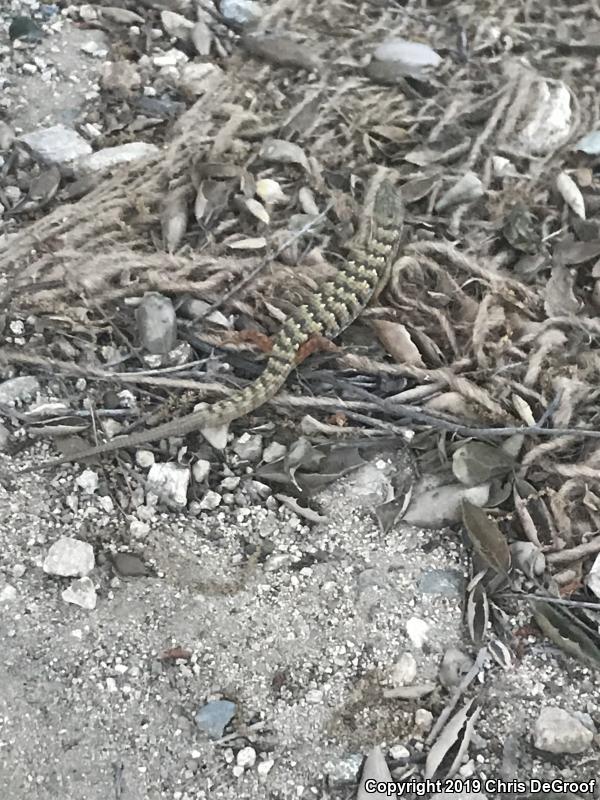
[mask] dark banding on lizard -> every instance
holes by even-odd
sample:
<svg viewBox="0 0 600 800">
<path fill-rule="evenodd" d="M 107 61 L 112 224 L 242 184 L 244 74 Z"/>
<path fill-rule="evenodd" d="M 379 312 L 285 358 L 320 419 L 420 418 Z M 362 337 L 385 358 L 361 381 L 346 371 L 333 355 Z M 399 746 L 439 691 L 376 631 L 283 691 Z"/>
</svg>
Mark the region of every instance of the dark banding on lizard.
<svg viewBox="0 0 600 800">
<path fill-rule="evenodd" d="M 125 447 L 135 447 L 170 436 L 180 436 L 207 427 L 216 427 L 228 423 L 253 411 L 273 397 L 280 389 L 295 366 L 299 349 L 314 335 L 334 339 L 357 318 L 385 279 L 392 261 L 398 250 L 402 230 L 403 210 L 400 193 L 385 179 L 378 187 L 373 205 L 373 211 L 366 226 L 362 244 L 352 249 L 351 256 L 340 268 L 333 279 L 323 284 L 317 292 L 287 318 L 275 339 L 268 363 L 260 377 L 253 383 L 231 396 L 181 418 L 172 420 L 150 429 L 118 437 L 106 443 L 27 468 L 22 472 L 29 472 L 112 452 Z"/>
</svg>

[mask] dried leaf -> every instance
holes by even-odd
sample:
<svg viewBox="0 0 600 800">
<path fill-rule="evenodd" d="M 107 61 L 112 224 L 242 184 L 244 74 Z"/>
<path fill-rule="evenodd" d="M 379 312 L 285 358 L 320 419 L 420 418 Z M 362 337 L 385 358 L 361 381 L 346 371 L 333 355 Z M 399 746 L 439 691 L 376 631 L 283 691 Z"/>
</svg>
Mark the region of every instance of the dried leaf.
<svg viewBox="0 0 600 800">
<path fill-rule="evenodd" d="M 600 255 L 600 240 L 583 241 L 567 240 L 556 244 L 553 253 L 553 260 L 555 264 L 570 265 L 578 265 L 599 257 Z"/>
<path fill-rule="evenodd" d="M 513 665 L 514 661 L 514 657 L 512 652 L 504 643 L 497 639 L 494 639 L 487 644 L 488 650 L 496 662 L 505 670 L 510 669 Z"/>
<path fill-rule="evenodd" d="M 534 255 L 538 253 L 541 246 L 541 236 L 537 231 L 535 225 L 535 219 L 528 209 L 522 202 L 518 202 L 512 207 L 505 220 L 502 231 L 505 238 L 514 248 L 523 252 Z"/>
<path fill-rule="evenodd" d="M 267 240 L 263 237 L 250 237 L 228 242 L 228 248 L 235 250 L 253 250 L 262 249 L 267 246 Z"/>
<path fill-rule="evenodd" d="M 105 6 L 97 9 L 100 14 L 105 18 L 116 23 L 127 25 L 141 25 L 145 23 L 145 18 L 132 11 L 116 7 Z"/>
<path fill-rule="evenodd" d="M 571 177 L 566 172 L 562 172 L 557 176 L 556 185 L 558 190 L 565 201 L 576 214 L 582 219 L 586 219 L 585 207 L 585 203 L 581 192 Z"/>
<path fill-rule="evenodd" d="M 208 201 L 204 193 L 204 185 L 202 182 L 198 187 L 194 203 L 194 213 L 195 219 L 199 222 L 203 218 L 208 206 Z"/>
<path fill-rule="evenodd" d="M 481 197 L 485 194 L 485 189 L 482 182 L 476 174 L 472 172 L 467 172 L 447 191 L 440 197 L 436 204 L 436 210 L 441 211 L 462 203 L 471 202 Z"/>
<path fill-rule="evenodd" d="M 522 420 L 529 426 L 533 426 L 536 422 L 529 404 L 521 397 L 514 393 L 511 396 L 513 406 Z"/>
<path fill-rule="evenodd" d="M 547 317 L 561 316 L 565 316 L 578 313 L 580 304 L 574 292 L 575 279 L 571 272 L 565 267 L 559 264 L 555 264 L 552 269 L 550 278 L 549 278 L 544 291 L 544 306 Z"/>
<path fill-rule="evenodd" d="M 467 486 L 475 486 L 496 477 L 504 476 L 515 468 L 515 462 L 513 458 L 499 447 L 476 441 L 469 441 L 454 452 L 452 462 L 453 473 L 457 479 Z"/>
<path fill-rule="evenodd" d="M 423 683 L 419 684 L 412 684 L 408 686 L 397 687 L 392 689 L 388 689 L 384 690 L 383 695 L 386 699 L 401 699 L 405 700 L 414 699 L 418 699 L 432 693 L 438 686 L 434 683 Z"/>
<path fill-rule="evenodd" d="M 462 764 L 466 752 L 467 752 L 474 730 L 475 724 L 482 709 L 478 708 L 474 712 L 468 719 L 464 727 L 462 734 L 460 745 L 453 761 L 445 776 L 447 778 L 451 778 L 458 771 Z"/>
<path fill-rule="evenodd" d="M 404 141 L 408 136 L 408 132 L 406 128 L 393 125 L 376 125 L 371 130 L 372 133 L 383 138 L 385 138 L 391 141 L 398 142 Z M 404 185 L 402 189 L 404 200 Z"/>
<path fill-rule="evenodd" d="M 439 487 L 422 493 L 414 498 L 403 518 L 404 522 L 419 526 L 433 528 L 440 528 L 459 521 L 461 516 L 461 501 L 466 497 L 474 503 L 484 505 L 487 501 L 489 494 L 489 486 L 485 484 L 469 488 L 465 488 L 461 483 Z"/>
<path fill-rule="evenodd" d="M 403 200 L 406 204 L 410 204 L 419 201 L 428 195 L 441 178 L 437 175 L 433 175 L 426 177 L 416 179 L 403 184 L 401 190 Z"/>
<path fill-rule="evenodd" d="M 476 552 L 482 559 L 486 563 L 499 574 L 506 575 L 510 569 L 511 561 L 510 549 L 506 540 L 497 524 L 480 508 L 474 505 L 467 500 L 462 500 L 463 523 Z"/>
<path fill-rule="evenodd" d="M 469 717 L 469 713 L 474 702 L 472 698 L 467 704 L 450 719 L 441 732 L 435 743 L 431 748 L 427 756 L 424 775 L 426 779 L 432 779 L 437 772 L 442 762 L 452 748 L 456 745 Z"/>
<path fill-rule="evenodd" d="M 203 56 L 209 56 L 212 39 L 212 34 L 210 29 L 206 22 L 202 20 L 198 20 L 195 24 L 190 34 L 190 38 L 195 50 L 198 55 Z"/>
<path fill-rule="evenodd" d="M 296 41 L 288 36 L 277 34 L 250 33 L 243 36 L 241 40 L 242 46 L 251 54 L 275 65 L 293 67 L 310 71 L 316 71 L 320 69 L 322 62 L 318 55 L 307 46 Z"/>
<path fill-rule="evenodd" d="M 405 326 L 401 324 L 384 320 L 375 320 L 373 324 L 377 335 L 386 350 L 394 359 L 398 363 L 402 363 L 421 367 L 425 366 L 417 347 L 412 340 L 410 334 Z"/>
<path fill-rule="evenodd" d="M 188 188 L 174 190 L 167 196 L 162 207 L 160 216 L 163 240 L 166 251 L 173 254 L 179 247 L 187 229 L 188 217 Z"/>
<path fill-rule="evenodd" d="M 256 193 L 265 203 L 274 205 L 286 203 L 289 199 L 282 189 L 278 181 L 271 179 L 261 179 L 256 182 Z"/>
<path fill-rule="evenodd" d="M 489 604 L 486 592 L 480 580 L 475 587 L 469 593 L 467 599 L 467 623 L 472 641 L 477 644 L 481 644 L 487 631 L 489 622 Z"/>
<path fill-rule="evenodd" d="M 358 787 L 357 800 L 386 800 L 390 798 L 393 800 L 397 799 L 397 794 L 384 793 L 380 792 L 366 792 L 365 785 L 367 781 L 373 781 L 377 784 L 383 783 L 392 784 L 392 777 L 380 747 L 374 747 L 368 755 L 365 761 Z"/>
<path fill-rule="evenodd" d="M 527 541 L 516 541 L 510 545 L 513 566 L 518 569 L 529 578 L 539 577 L 544 573 L 546 565 L 544 553 L 533 542 Z"/>
<path fill-rule="evenodd" d="M 319 213 L 319 209 L 315 200 L 313 192 L 307 187 L 303 187 L 299 190 L 298 199 L 302 209 L 303 213 L 312 216 L 317 216 Z"/>
<path fill-rule="evenodd" d="M 250 213 L 263 223 L 269 226 L 270 222 L 270 216 L 262 204 L 258 201 L 252 198 L 248 198 L 244 200 L 244 204 Z"/>
<path fill-rule="evenodd" d="M 542 632 L 563 650 L 578 660 L 589 664 L 597 670 L 600 666 L 600 646 L 596 636 L 592 637 L 592 631 L 582 624 L 575 616 L 565 609 L 550 604 L 543 601 L 530 601 L 535 619 Z"/>
<path fill-rule="evenodd" d="M 300 165 L 307 173 L 311 173 L 307 157 L 301 147 L 294 143 L 279 139 L 267 139 L 263 144 L 260 151 L 260 157 L 271 162 L 293 164 Z"/>
<path fill-rule="evenodd" d="M 389 39 L 378 45 L 373 54 L 374 59 L 380 62 L 391 63 L 398 68 L 398 74 L 420 80 L 425 80 L 431 72 L 440 65 L 442 58 L 429 46 L 420 42 L 414 42 L 398 37 Z"/>
</svg>

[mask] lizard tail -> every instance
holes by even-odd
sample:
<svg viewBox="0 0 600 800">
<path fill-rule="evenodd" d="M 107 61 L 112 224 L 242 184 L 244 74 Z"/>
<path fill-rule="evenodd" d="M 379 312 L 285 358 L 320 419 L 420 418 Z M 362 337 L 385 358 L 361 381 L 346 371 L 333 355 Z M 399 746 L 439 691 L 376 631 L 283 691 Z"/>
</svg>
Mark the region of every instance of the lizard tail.
<svg viewBox="0 0 600 800">
<path fill-rule="evenodd" d="M 29 472 L 112 452 L 125 446 L 134 448 L 170 436 L 182 436 L 207 426 L 218 427 L 251 412 L 262 405 L 280 389 L 295 365 L 296 348 L 308 338 L 302 334 L 296 325 L 285 325 L 275 339 L 274 346 L 267 364 L 262 374 L 251 384 L 228 398 L 209 405 L 178 420 L 170 420 L 150 429 L 129 434 L 113 439 L 108 442 L 81 450 L 72 456 L 67 455 L 26 469 L 21 472 Z"/>
</svg>

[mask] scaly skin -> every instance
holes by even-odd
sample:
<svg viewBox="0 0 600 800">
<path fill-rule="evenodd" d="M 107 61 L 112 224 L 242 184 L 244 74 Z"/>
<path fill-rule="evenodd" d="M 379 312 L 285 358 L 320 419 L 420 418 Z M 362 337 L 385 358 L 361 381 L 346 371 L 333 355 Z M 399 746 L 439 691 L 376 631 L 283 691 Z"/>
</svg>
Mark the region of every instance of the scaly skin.
<svg viewBox="0 0 600 800">
<path fill-rule="evenodd" d="M 388 181 L 384 181 L 378 189 L 366 241 L 339 270 L 334 279 L 323 284 L 319 291 L 289 316 L 275 339 L 268 363 L 262 374 L 255 382 L 232 396 L 181 418 L 172 420 L 151 429 L 115 438 L 107 443 L 25 469 L 23 472 L 35 471 L 69 462 L 112 452 L 125 447 L 136 447 L 168 436 L 181 436 L 208 426 L 215 427 L 230 422 L 251 412 L 273 397 L 283 385 L 295 365 L 299 348 L 313 336 L 322 336 L 332 340 L 354 321 L 368 303 L 383 280 L 398 249 L 402 226 L 403 210 L 399 194 Z"/>
</svg>

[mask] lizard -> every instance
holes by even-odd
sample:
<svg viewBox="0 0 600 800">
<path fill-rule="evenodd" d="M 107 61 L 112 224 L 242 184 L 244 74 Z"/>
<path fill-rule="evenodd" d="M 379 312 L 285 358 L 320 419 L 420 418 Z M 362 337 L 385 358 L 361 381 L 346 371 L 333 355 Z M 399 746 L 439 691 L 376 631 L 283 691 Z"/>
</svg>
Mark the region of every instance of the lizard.
<svg viewBox="0 0 600 800">
<path fill-rule="evenodd" d="M 373 205 L 373 211 L 366 225 L 362 243 L 351 248 L 349 257 L 338 270 L 334 277 L 321 285 L 320 289 L 299 306 L 287 317 L 275 338 L 266 367 L 254 382 L 225 399 L 214 403 L 180 418 L 171 420 L 152 428 L 118 437 L 107 442 L 25 468 L 20 472 L 32 472 L 79 460 L 145 444 L 168 436 L 182 436 L 205 427 L 217 427 L 249 414 L 276 395 L 296 365 L 296 358 L 301 347 L 314 337 L 335 338 L 356 319 L 385 281 L 392 262 L 399 249 L 403 218 L 403 207 L 400 192 L 385 178 L 377 189 Z"/>
</svg>

